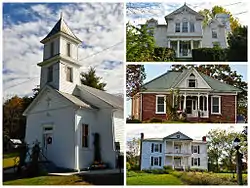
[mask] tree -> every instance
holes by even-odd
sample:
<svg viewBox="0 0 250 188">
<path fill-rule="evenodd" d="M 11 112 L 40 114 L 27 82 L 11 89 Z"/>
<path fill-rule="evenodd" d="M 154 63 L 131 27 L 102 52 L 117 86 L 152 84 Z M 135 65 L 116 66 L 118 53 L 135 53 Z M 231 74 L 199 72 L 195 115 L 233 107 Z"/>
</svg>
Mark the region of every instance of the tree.
<svg viewBox="0 0 250 188">
<path fill-rule="evenodd" d="M 136 93 L 142 90 L 143 88 L 142 89 L 143 82 L 146 78 L 146 74 L 145 72 L 144 65 L 127 65 L 126 70 L 126 95 L 129 99 L 133 97 Z"/>
<path fill-rule="evenodd" d="M 242 75 L 238 74 L 235 70 L 234 72 L 229 65 L 172 65 L 172 70 L 175 71 L 182 71 L 185 69 L 191 68 L 195 68 L 200 72 L 209 76 L 215 79 L 236 87 L 242 90 L 242 92 L 238 94 L 238 102 L 237 106 L 238 114 L 241 114 L 247 116 L 247 92 L 248 86 L 247 82 L 243 81 L 242 79 Z"/>
<path fill-rule="evenodd" d="M 146 26 L 145 25 L 140 28 L 134 26 L 127 22 L 126 27 L 126 60 L 129 62 L 139 62 L 150 61 L 154 61 L 154 52 L 155 44 L 154 37 L 150 31 L 150 29 Z"/>
<path fill-rule="evenodd" d="M 220 6 L 214 6 L 211 10 L 207 9 L 205 9 L 198 12 L 204 16 L 203 26 L 204 24 L 204 26 L 208 24 L 208 23 L 211 19 L 215 18 L 215 15 L 219 13 L 224 13 L 229 15 L 230 26 L 232 31 L 233 31 L 238 27 L 240 26 L 239 22 L 236 18 L 235 19 L 229 11 Z"/>
<path fill-rule="evenodd" d="M 236 27 L 228 36 L 228 46 L 229 44 L 228 59 L 230 61 L 242 61 L 247 62 L 247 26 L 238 26 L 240 27 Z"/>
<path fill-rule="evenodd" d="M 91 67 L 90 68 L 87 73 L 82 72 L 81 75 L 81 83 L 88 86 L 101 90 L 105 91 L 105 89 L 104 89 L 107 84 L 103 82 L 100 82 L 102 78 L 97 76 L 96 73 L 96 72 L 95 68 Z"/>
<path fill-rule="evenodd" d="M 131 168 L 132 168 L 139 165 L 139 161 L 140 149 L 140 139 L 138 138 L 134 138 L 130 141 L 127 141 L 127 147 L 128 149 L 126 153 L 127 161 L 131 166 Z"/>
</svg>

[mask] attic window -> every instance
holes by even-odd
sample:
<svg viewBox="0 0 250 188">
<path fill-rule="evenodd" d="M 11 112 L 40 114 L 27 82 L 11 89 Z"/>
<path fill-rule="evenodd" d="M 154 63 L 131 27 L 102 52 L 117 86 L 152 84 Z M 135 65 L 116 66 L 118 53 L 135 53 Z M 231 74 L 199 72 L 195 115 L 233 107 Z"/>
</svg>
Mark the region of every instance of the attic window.
<svg viewBox="0 0 250 188">
<path fill-rule="evenodd" d="M 177 138 L 181 138 L 180 137 L 179 133 L 178 135 L 176 135 Z"/>
<path fill-rule="evenodd" d="M 188 82 L 188 87 L 195 88 L 196 86 L 196 80 L 194 79 L 189 79 Z"/>
<path fill-rule="evenodd" d="M 217 38 L 217 31 L 214 29 L 212 29 L 212 38 Z"/>
<path fill-rule="evenodd" d="M 193 22 L 190 22 L 190 32 L 195 32 L 195 27 Z"/>
</svg>

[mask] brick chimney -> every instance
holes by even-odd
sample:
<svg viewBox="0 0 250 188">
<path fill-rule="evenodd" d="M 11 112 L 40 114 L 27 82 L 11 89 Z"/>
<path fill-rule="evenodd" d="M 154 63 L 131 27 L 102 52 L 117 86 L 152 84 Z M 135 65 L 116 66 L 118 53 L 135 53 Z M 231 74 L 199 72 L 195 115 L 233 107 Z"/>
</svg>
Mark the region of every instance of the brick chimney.
<svg viewBox="0 0 250 188">
<path fill-rule="evenodd" d="M 140 146 L 140 158 L 139 165 L 139 169 L 142 170 L 141 168 L 142 154 L 142 142 L 144 138 L 144 133 L 141 133 Z"/>
<path fill-rule="evenodd" d="M 206 142 L 206 136 L 203 136 L 202 139 L 203 142 Z"/>
</svg>

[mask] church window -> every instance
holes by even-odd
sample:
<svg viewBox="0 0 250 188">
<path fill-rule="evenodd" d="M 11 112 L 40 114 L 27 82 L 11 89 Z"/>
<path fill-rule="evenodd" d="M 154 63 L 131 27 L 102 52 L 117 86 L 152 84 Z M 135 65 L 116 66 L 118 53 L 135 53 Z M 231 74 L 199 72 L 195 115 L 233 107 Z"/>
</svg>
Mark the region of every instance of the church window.
<svg viewBox="0 0 250 188">
<path fill-rule="evenodd" d="M 51 42 L 50 45 L 50 55 L 51 57 L 54 56 L 54 42 Z"/>
<path fill-rule="evenodd" d="M 47 82 L 52 82 L 53 80 L 53 65 L 49 67 L 48 68 L 48 76 L 47 74 L 48 78 L 47 76 Z"/>
<path fill-rule="evenodd" d="M 67 56 L 71 57 L 71 47 L 70 43 L 67 43 Z"/>
<path fill-rule="evenodd" d="M 89 128 L 88 124 L 82 124 L 82 147 L 88 147 L 89 143 Z"/>
<path fill-rule="evenodd" d="M 67 67 L 66 70 L 66 81 L 73 82 L 73 71 L 71 67 Z"/>
</svg>

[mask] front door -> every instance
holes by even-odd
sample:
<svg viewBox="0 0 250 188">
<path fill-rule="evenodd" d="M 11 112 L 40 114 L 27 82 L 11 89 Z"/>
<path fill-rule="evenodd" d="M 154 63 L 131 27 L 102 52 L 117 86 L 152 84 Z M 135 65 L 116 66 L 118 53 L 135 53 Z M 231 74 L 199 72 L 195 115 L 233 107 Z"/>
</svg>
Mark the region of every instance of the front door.
<svg viewBox="0 0 250 188">
<path fill-rule="evenodd" d="M 192 100 L 186 100 L 186 110 L 187 114 L 192 114 Z"/>
<path fill-rule="evenodd" d="M 54 142 L 53 137 L 53 127 L 44 127 L 43 138 L 43 149 L 42 147 L 43 155 L 47 158 L 43 160 L 52 160 L 53 156 L 52 157 L 53 153 L 53 140 Z"/>
<path fill-rule="evenodd" d="M 180 54 L 185 57 L 188 56 L 189 43 L 186 41 L 181 41 L 180 50 Z"/>
</svg>

